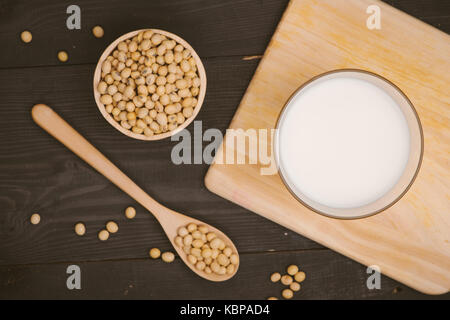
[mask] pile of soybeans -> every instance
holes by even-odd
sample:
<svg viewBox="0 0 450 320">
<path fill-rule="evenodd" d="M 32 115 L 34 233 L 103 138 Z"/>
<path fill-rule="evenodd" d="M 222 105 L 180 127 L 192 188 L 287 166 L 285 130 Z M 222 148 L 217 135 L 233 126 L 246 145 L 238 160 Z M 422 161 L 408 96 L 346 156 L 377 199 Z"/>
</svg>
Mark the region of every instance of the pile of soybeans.
<svg viewBox="0 0 450 320">
<path fill-rule="evenodd" d="M 101 78 L 97 88 L 100 95 L 100 101 L 104 106 L 106 111 L 125 129 L 149 137 L 174 130 L 193 115 L 198 102 L 197 98 L 200 92 L 201 83 L 196 63 L 191 51 L 173 39 L 151 30 L 141 32 L 134 37 L 120 42 L 101 65 Z"/>
<path fill-rule="evenodd" d="M 194 223 L 191 223 L 185 227 L 178 228 L 178 235 L 174 240 L 177 246 L 182 247 L 184 252 L 187 254 L 187 259 L 195 268 L 208 274 L 214 273 L 220 275 L 230 275 L 234 273 L 239 263 L 239 258 L 232 248 L 226 246 L 225 242 L 216 235 L 216 233 L 210 231 L 207 226 L 201 225 L 199 226 Z"/>
</svg>

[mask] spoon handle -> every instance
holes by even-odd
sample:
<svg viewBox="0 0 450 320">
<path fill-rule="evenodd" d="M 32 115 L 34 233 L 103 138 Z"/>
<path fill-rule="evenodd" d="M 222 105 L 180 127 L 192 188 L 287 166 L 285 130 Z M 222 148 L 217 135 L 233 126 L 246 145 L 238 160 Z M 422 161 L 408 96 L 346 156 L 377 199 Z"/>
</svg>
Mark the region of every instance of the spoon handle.
<svg viewBox="0 0 450 320">
<path fill-rule="evenodd" d="M 148 210 L 159 220 L 159 212 L 170 211 L 153 199 L 118 168 L 99 151 L 74 129 L 70 125 L 48 106 L 43 104 L 37 104 L 32 109 L 32 118 L 37 124 L 81 158 L 125 192 Z"/>
</svg>

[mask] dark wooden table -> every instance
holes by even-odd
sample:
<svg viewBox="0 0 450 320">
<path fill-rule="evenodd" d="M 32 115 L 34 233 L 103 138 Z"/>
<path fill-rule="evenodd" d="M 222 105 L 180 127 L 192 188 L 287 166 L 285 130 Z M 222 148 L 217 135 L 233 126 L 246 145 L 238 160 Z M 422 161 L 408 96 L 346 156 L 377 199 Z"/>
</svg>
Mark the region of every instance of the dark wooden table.
<svg viewBox="0 0 450 320">
<path fill-rule="evenodd" d="M 281 271 L 290 263 L 298 264 L 308 275 L 296 299 L 343 299 L 450 298 L 450 294 L 431 298 L 383 276 L 380 290 L 368 290 L 366 267 L 219 197 L 206 190 L 203 181 L 208 165 L 174 165 L 170 160 L 171 149 L 177 143 L 170 141 L 144 142 L 131 139 L 121 134 L 104 121 L 95 104 L 91 87 L 93 71 L 103 49 L 118 36 L 132 30 L 148 27 L 161 28 L 178 34 L 191 43 L 203 60 L 207 71 L 208 87 L 205 103 L 197 119 L 202 120 L 204 128 L 226 129 L 259 62 L 259 57 L 248 60 L 248 56 L 261 56 L 287 4 L 287 0 L 251 0 L 235 1 L 213 0 L 145 0 L 125 1 L 121 0 L 35 1 L 1 0 L 0 8 L 0 298 L 53 298 L 76 299 L 82 298 L 199 299 L 264 299 L 269 296 L 280 295 L 281 287 L 268 281 L 270 272 Z M 238 275 L 226 283 L 211 283 L 196 276 L 178 259 L 170 265 L 147 258 L 150 247 L 172 249 L 156 220 L 130 198 L 34 124 L 30 116 L 30 109 L 34 103 L 45 103 L 51 106 L 135 181 L 159 201 L 174 209 L 213 224 L 228 234 L 238 246 L 242 261 Z M 446 32 L 450 32 L 450 2 L 446 0 L 390 0 L 390 4 Z M 66 7 L 74 3 L 81 7 L 82 30 L 69 31 L 66 27 Z M 66 289 L 67 267 L 73 264 L 81 266 L 82 290 Z M 120 230 L 106 242 L 100 243 L 96 233 L 111 219 L 118 222 Z M 84 221 L 88 231 L 85 237 L 77 237 L 72 228 L 77 221 Z M 127 222 L 122 211 L 129 205 L 136 206 L 138 213 L 134 220 Z M 33 42 L 27 46 L 20 41 L 20 32 L 26 29 L 33 31 Z M 106 30 L 103 39 L 94 39 L 90 29 L 98 23 Z M 69 61 L 63 65 L 55 56 L 60 49 L 69 52 Z M 33 212 L 39 212 L 42 219 L 40 225 L 32 226 L 28 220 Z"/>
</svg>

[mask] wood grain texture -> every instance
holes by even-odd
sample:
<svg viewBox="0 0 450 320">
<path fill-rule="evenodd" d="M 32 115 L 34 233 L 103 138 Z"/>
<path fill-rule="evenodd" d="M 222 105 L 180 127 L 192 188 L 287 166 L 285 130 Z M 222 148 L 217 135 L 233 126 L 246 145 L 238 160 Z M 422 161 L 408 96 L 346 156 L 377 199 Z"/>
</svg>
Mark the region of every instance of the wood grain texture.
<svg viewBox="0 0 450 320">
<path fill-rule="evenodd" d="M 39 0 L 3 0 L 0 5 L 0 38 L 4 46 L 9 49 L 0 51 L 0 68 L 35 66 L 62 65 L 57 59 L 57 50 L 66 50 L 69 55 L 68 64 L 96 63 L 105 47 L 115 39 L 126 32 L 142 28 L 160 28 L 178 34 L 192 44 L 201 57 L 240 55 L 257 55 L 263 53 L 287 4 L 288 0 L 161 0 L 134 0 L 129 2 L 118 0 L 80 0 L 76 2 L 82 10 L 81 30 L 68 30 L 65 25 L 67 16 L 66 8 L 73 3 L 69 1 Z M 448 1 L 436 0 L 390 0 L 386 2 L 443 30 L 450 30 L 449 7 Z M 30 46 L 20 42 L 20 33 L 27 28 L 33 33 L 33 41 Z M 96 40 L 91 33 L 91 28 L 99 24 L 105 29 L 105 37 Z"/>
<path fill-rule="evenodd" d="M 63 263 L 39 265 L 28 265 L 12 267 L 0 267 L 0 299 L 36 298 L 43 299 L 203 299 L 228 299 L 243 300 L 247 299 L 264 300 L 271 295 L 281 298 L 281 292 L 284 287 L 279 283 L 274 284 L 269 279 L 272 272 L 282 272 L 289 264 L 298 263 L 307 276 L 300 291 L 294 295 L 294 300 L 321 299 L 401 299 L 416 298 L 427 299 L 431 297 L 420 294 L 409 288 L 400 285 L 395 281 L 386 277 L 382 277 L 380 290 L 369 290 L 366 286 L 367 277 L 366 268 L 357 263 L 329 250 L 310 250 L 301 252 L 278 252 L 241 255 L 242 263 L 239 272 L 229 282 L 215 283 L 200 278 L 188 270 L 179 259 L 169 265 L 160 260 L 142 259 L 74 263 L 81 268 L 81 290 L 68 290 L 66 286 L 67 275 L 66 268 L 73 263 Z"/>
<path fill-rule="evenodd" d="M 0 4 L 0 36 L 3 46 L 9 50 L 0 52 L 0 68 L 35 66 L 61 65 L 57 58 L 57 51 L 66 50 L 69 55 L 68 64 L 96 63 L 104 49 L 118 37 L 130 31 L 147 28 L 162 29 L 176 34 L 188 41 L 201 57 L 241 55 L 253 55 L 263 52 L 287 4 L 287 0 L 242 0 L 238 1 L 232 0 L 135 0 L 131 1 L 115 0 L 80 0 L 75 3 L 70 1 L 40 0 L 3 0 Z M 77 4 L 81 9 L 81 30 L 68 30 L 66 26 L 66 8 L 72 4 Z M 21 42 L 20 33 L 27 28 L 33 35 L 33 42 L 27 45 Z M 91 28 L 96 25 L 101 25 L 105 31 L 104 37 L 98 40 L 92 35 Z"/>
<path fill-rule="evenodd" d="M 203 128 L 226 129 L 287 4 L 288 0 L 129 0 L 80 0 L 76 2 L 82 8 L 82 31 L 70 31 L 65 27 L 66 7 L 74 2 L 49 0 L 2 0 L 0 4 L 0 70 L 0 97 L 0 271 L 0 298 L 68 298 L 152 298 L 257 299 L 279 293 L 279 289 L 266 280 L 269 273 L 295 261 L 302 265 L 311 281 L 297 298 L 304 299 L 429 298 L 384 276 L 381 290 L 368 290 L 365 284 L 367 276 L 365 267 L 314 242 L 206 190 L 203 181 L 208 165 L 175 166 L 169 162 L 171 148 L 177 143 L 166 140 L 150 144 L 126 138 L 108 125 L 97 110 L 92 93 L 91 83 L 96 61 L 109 43 L 125 32 L 148 26 L 159 27 L 178 34 L 190 42 L 205 62 L 208 81 L 206 100 L 197 120 L 203 120 Z M 235 282 L 217 286 L 199 278 L 178 261 L 171 265 L 147 259 L 149 248 L 156 247 L 167 251 L 171 247 L 158 223 L 140 206 L 34 124 L 29 114 L 30 109 L 36 102 L 49 104 L 145 190 L 162 203 L 219 227 L 236 242 L 244 261 Z M 389 0 L 391 4 L 446 32 L 450 32 L 449 2 L 438 0 Z M 66 290 L 66 267 L 70 264 L 79 264 L 84 272 L 83 285 L 87 289 L 77 292 Z M 97 233 L 110 218 L 118 222 L 120 232 L 104 243 L 98 242 Z M 87 234 L 82 239 L 76 236 L 72 229 L 77 221 L 86 222 Z M 89 28 L 98 23 L 106 29 L 104 39 L 94 39 Z M 138 213 L 133 221 L 126 220 L 122 210 L 129 205 L 136 205 Z M 20 41 L 20 31 L 30 29 L 33 33 L 33 41 L 28 47 Z M 57 60 L 56 53 L 62 49 L 69 51 L 69 61 L 64 65 Z M 29 216 L 37 210 L 43 219 L 37 227 L 29 224 Z M 437 298 L 450 298 L 449 294 Z"/>
<path fill-rule="evenodd" d="M 215 273 L 209 274 L 197 269 L 196 266 L 188 261 L 186 253 L 183 248 L 175 243 L 175 238 L 178 234 L 179 228 L 193 224 L 205 226 L 220 239 L 225 243 L 224 246 L 231 248 L 232 252 L 238 254 L 236 247 L 230 239 L 222 232 L 216 228 L 203 222 L 170 209 L 159 203 L 152 198 L 108 159 L 96 148 L 83 137 L 63 119 L 48 106 L 42 104 L 38 104 L 33 107 L 31 112 L 33 120 L 42 128 L 104 176 L 146 209 L 150 213 L 156 218 L 161 225 L 173 247 L 179 256 L 192 271 L 202 277 L 211 281 L 225 281 L 233 277 L 239 266 L 239 263 L 234 264 L 236 268 L 234 272 L 220 275 Z"/>
<path fill-rule="evenodd" d="M 319 244 L 304 238 L 211 193 L 204 186 L 203 181 L 208 165 L 175 165 L 170 162 L 171 148 L 179 142 L 167 140 L 151 142 L 130 139 L 108 125 L 96 107 L 91 88 L 91 79 L 95 65 L 80 66 L 41 67 L 12 70 L 0 70 L 0 94 L 2 98 L 0 110 L 0 197 L 0 265 L 120 259 L 146 257 L 150 246 L 156 246 L 166 250 L 171 247 L 160 226 L 145 210 L 94 170 L 37 126 L 31 119 L 30 110 L 35 103 L 44 102 L 50 105 L 76 129 L 140 186 L 158 201 L 177 211 L 188 212 L 193 217 L 217 226 L 238 243 L 238 252 L 262 252 L 270 250 L 289 250 L 322 248 Z M 213 82 L 209 85 L 204 107 L 197 118 L 203 121 L 203 128 L 226 128 L 250 80 L 259 60 L 244 61 L 241 57 L 205 58 L 206 75 Z M 97 233 L 108 219 L 117 220 L 120 230 L 120 237 L 113 237 L 105 243 L 98 243 Z M 73 231 L 73 226 L 78 221 L 85 221 L 87 229 L 86 237 L 79 239 Z M 122 211 L 129 205 L 136 205 L 138 213 L 135 220 L 127 221 Z M 34 228 L 29 222 L 29 216 L 36 210 L 42 217 L 41 223 Z M 193 133 L 193 125 L 187 128 Z M 23 95 L 24 90 L 30 94 Z"/>
<path fill-rule="evenodd" d="M 425 149 L 421 171 L 409 192 L 394 206 L 380 214 L 366 219 L 351 221 L 339 221 L 317 215 L 297 202 L 286 189 L 278 175 L 268 176 L 259 175 L 260 165 L 214 165 L 208 172 L 206 182 L 208 189 L 216 193 L 364 264 L 380 266 L 383 273 L 423 292 L 431 294 L 442 294 L 450 289 L 450 205 L 449 201 L 450 177 L 448 158 L 450 151 L 450 98 L 448 88 L 450 76 L 445 70 L 450 70 L 450 37 L 443 33 L 381 2 L 376 2 L 381 7 L 382 15 L 382 30 L 370 31 L 366 26 L 366 8 L 374 2 L 365 0 L 334 1 L 292 0 L 273 37 L 233 120 L 230 128 L 274 128 L 280 110 L 293 91 L 310 78 L 327 71 L 342 68 L 359 68 L 380 74 L 393 82 L 402 89 L 416 107 L 424 130 Z M 417 46 L 417 39 L 421 39 L 420 51 Z"/>
</svg>

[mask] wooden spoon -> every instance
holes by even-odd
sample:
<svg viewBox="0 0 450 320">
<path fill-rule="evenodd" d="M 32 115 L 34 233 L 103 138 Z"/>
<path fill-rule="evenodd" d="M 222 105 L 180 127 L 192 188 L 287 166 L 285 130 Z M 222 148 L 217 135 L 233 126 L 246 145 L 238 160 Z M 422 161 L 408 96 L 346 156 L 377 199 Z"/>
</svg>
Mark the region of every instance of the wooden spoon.
<svg viewBox="0 0 450 320">
<path fill-rule="evenodd" d="M 203 278 L 213 281 L 224 281 L 230 279 L 237 271 L 239 264 L 237 265 L 233 274 L 220 275 L 212 273 L 208 274 L 203 271 L 198 270 L 187 260 L 187 256 L 181 247 L 175 244 L 174 240 L 180 227 L 185 226 L 190 223 L 194 223 L 198 225 L 206 225 L 210 231 L 216 233 L 219 238 L 223 240 L 226 245 L 232 249 L 234 253 L 238 254 L 236 247 L 230 239 L 223 233 L 219 230 L 205 223 L 174 211 L 162 205 L 156 201 L 147 194 L 119 169 L 74 129 L 63 119 L 49 107 L 43 104 L 37 104 L 32 109 L 32 116 L 34 121 L 42 128 L 93 167 L 144 207 L 158 220 L 178 254 L 189 268 Z"/>
</svg>

